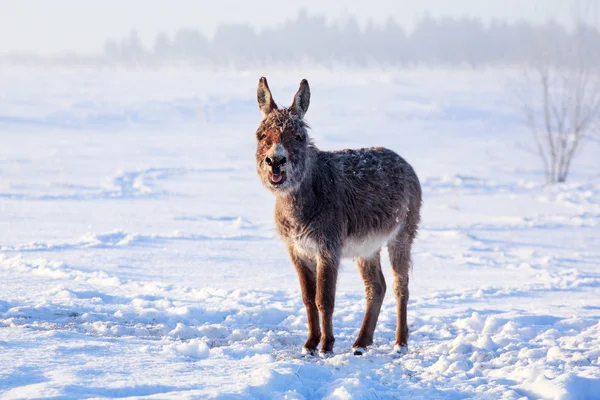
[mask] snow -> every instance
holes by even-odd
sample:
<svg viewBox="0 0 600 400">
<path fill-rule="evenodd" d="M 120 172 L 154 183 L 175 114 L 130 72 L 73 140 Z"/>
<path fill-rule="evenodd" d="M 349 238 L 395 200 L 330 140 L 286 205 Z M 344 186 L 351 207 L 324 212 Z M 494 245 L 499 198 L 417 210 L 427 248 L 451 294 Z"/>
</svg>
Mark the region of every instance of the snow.
<svg viewBox="0 0 600 400">
<path fill-rule="evenodd" d="M 568 184 L 544 187 L 540 161 L 524 149 L 534 147 L 528 132 L 521 126 L 510 88 L 518 75 L 510 71 L 413 70 L 399 71 L 250 71 L 44 69 L 3 67 L 0 74 L 0 398 L 165 398 L 498 399 L 591 399 L 600 397 L 600 193 L 598 145 L 588 144 L 575 163 Z M 394 355 L 395 305 L 390 289 L 386 295 L 372 348 L 358 357 L 351 350 L 365 310 L 364 289 L 351 260 L 342 262 L 334 318 L 335 354 L 329 357 L 301 355 L 307 323 L 295 272 L 274 229 L 272 195 L 262 187 L 254 171 L 254 133 L 261 116 L 254 99 L 258 76 L 267 75 L 277 103 L 290 104 L 301 77 L 310 80 L 312 96 L 308 117 L 316 144 L 325 149 L 382 145 L 398 151 L 415 167 L 424 189 L 423 222 L 415 245 L 408 318 L 411 334 L 407 354 Z M 392 282 L 388 260 L 382 256 L 387 282 Z"/>
<path fill-rule="evenodd" d="M 202 341 L 196 338 L 184 343 L 173 346 L 173 350 L 180 354 L 188 357 L 194 359 L 205 359 L 209 357 L 210 350 L 208 346 L 205 341 Z M 177 333 L 173 336 L 178 337 Z"/>
</svg>

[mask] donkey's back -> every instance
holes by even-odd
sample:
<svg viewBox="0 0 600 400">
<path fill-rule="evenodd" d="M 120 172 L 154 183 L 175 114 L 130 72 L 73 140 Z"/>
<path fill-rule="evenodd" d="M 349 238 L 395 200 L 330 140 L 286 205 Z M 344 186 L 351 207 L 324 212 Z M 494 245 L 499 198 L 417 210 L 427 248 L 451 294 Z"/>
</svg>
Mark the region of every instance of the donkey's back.
<svg viewBox="0 0 600 400">
<path fill-rule="evenodd" d="M 321 152 L 318 162 L 324 170 L 331 170 L 330 174 L 334 177 L 331 183 L 337 192 L 332 205 L 343 213 L 341 222 L 345 229 L 345 238 L 343 257 L 368 257 L 372 255 L 403 229 L 412 208 L 414 215 L 418 217 L 421 195 L 421 190 L 419 181 L 412 167 L 400 156 L 391 150 L 379 147 L 350 150 L 352 149 L 330 152 Z"/>
</svg>

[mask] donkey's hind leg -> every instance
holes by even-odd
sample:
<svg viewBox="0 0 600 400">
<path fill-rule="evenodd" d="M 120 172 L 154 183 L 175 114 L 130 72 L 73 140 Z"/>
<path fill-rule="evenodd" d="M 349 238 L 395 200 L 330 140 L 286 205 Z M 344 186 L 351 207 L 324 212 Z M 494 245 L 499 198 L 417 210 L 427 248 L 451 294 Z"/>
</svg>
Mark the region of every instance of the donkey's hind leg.
<svg viewBox="0 0 600 400">
<path fill-rule="evenodd" d="M 365 348 L 373 343 L 373 336 L 376 325 L 386 290 L 386 285 L 384 276 L 381 270 L 379 251 L 369 258 L 358 258 L 357 263 L 358 269 L 364 281 L 367 306 L 362 326 L 357 339 L 352 347 L 357 355 L 361 355 Z"/>
<path fill-rule="evenodd" d="M 388 247 L 393 273 L 393 288 L 397 306 L 397 322 L 395 348 L 396 352 L 402 352 L 406 350 L 408 338 L 407 309 L 407 305 L 409 298 L 409 272 L 411 264 L 411 251 L 412 243 L 416 234 L 416 223 L 414 230 L 410 224 L 397 234 L 397 236 L 388 243 Z"/>
</svg>

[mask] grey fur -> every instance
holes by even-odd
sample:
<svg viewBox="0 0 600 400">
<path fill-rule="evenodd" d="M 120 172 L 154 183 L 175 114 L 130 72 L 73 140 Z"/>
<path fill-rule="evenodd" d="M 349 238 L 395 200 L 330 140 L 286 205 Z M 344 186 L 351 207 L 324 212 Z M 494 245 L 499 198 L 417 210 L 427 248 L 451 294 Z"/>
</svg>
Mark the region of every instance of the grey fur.
<svg viewBox="0 0 600 400">
<path fill-rule="evenodd" d="M 367 310 L 358 338 L 353 347 L 359 350 L 372 344 L 375 326 L 386 288 L 379 260 L 380 248 L 387 243 L 393 270 L 395 295 L 397 302 L 397 319 L 396 346 L 406 346 L 408 335 L 406 316 L 411 249 L 418 227 L 421 203 L 421 187 L 414 169 L 395 152 L 381 147 L 328 152 L 319 150 L 308 137 L 308 127 L 303 118 L 310 102 L 310 91 L 307 80 L 303 80 L 291 108 L 277 109 L 265 78 L 260 79 L 258 95 L 259 105 L 264 117 L 257 131 L 258 142 L 256 156 L 257 170 L 263 184 L 276 195 L 275 218 L 279 233 L 287 245 L 292 260 L 298 272 L 309 323 L 309 336 L 304 348 L 312 353 L 316 348 L 320 336 L 321 352 L 332 352 L 334 340 L 332 323 L 338 267 L 340 260 L 345 257 L 357 258 L 360 273 L 365 283 Z"/>
</svg>

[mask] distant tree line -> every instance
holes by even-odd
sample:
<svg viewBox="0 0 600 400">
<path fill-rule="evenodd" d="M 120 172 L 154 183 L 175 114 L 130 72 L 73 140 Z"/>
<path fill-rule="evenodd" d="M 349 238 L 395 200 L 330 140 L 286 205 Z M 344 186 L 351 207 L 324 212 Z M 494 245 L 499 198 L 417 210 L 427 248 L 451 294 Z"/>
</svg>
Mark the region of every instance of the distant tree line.
<svg viewBox="0 0 600 400">
<path fill-rule="evenodd" d="M 545 57 L 553 58 L 553 62 L 560 63 L 567 59 L 573 47 L 582 43 L 591 49 L 588 56 L 591 64 L 600 65 L 600 58 L 596 49 L 600 49 L 600 33 L 596 27 L 581 24 L 571 31 L 554 21 L 540 26 L 525 22 L 510 23 L 502 21 L 491 21 L 488 25 L 477 19 L 465 18 L 447 18 L 435 19 L 425 15 L 409 33 L 392 18 L 381 24 L 368 23 L 363 29 L 353 16 L 334 23 L 328 23 L 325 17 L 301 11 L 297 16 L 278 27 L 258 30 L 247 24 L 221 24 L 212 38 L 195 29 L 181 29 L 174 35 L 159 33 L 150 47 L 145 47 L 135 30 L 126 38 L 108 40 L 100 56 L 62 55 L 51 60 L 58 63 L 94 63 L 124 65 L 161 65 L 180 64 L 229 66 L 243 68 L 270 65 L 314 64 L 324 66 L 342 65 L 351 67 L 436 65 L 443 66 L 465 66 L 519 65 Z M 34 56 L 12 55 L 12 61 L 36 61 Z"/>
</svg>

